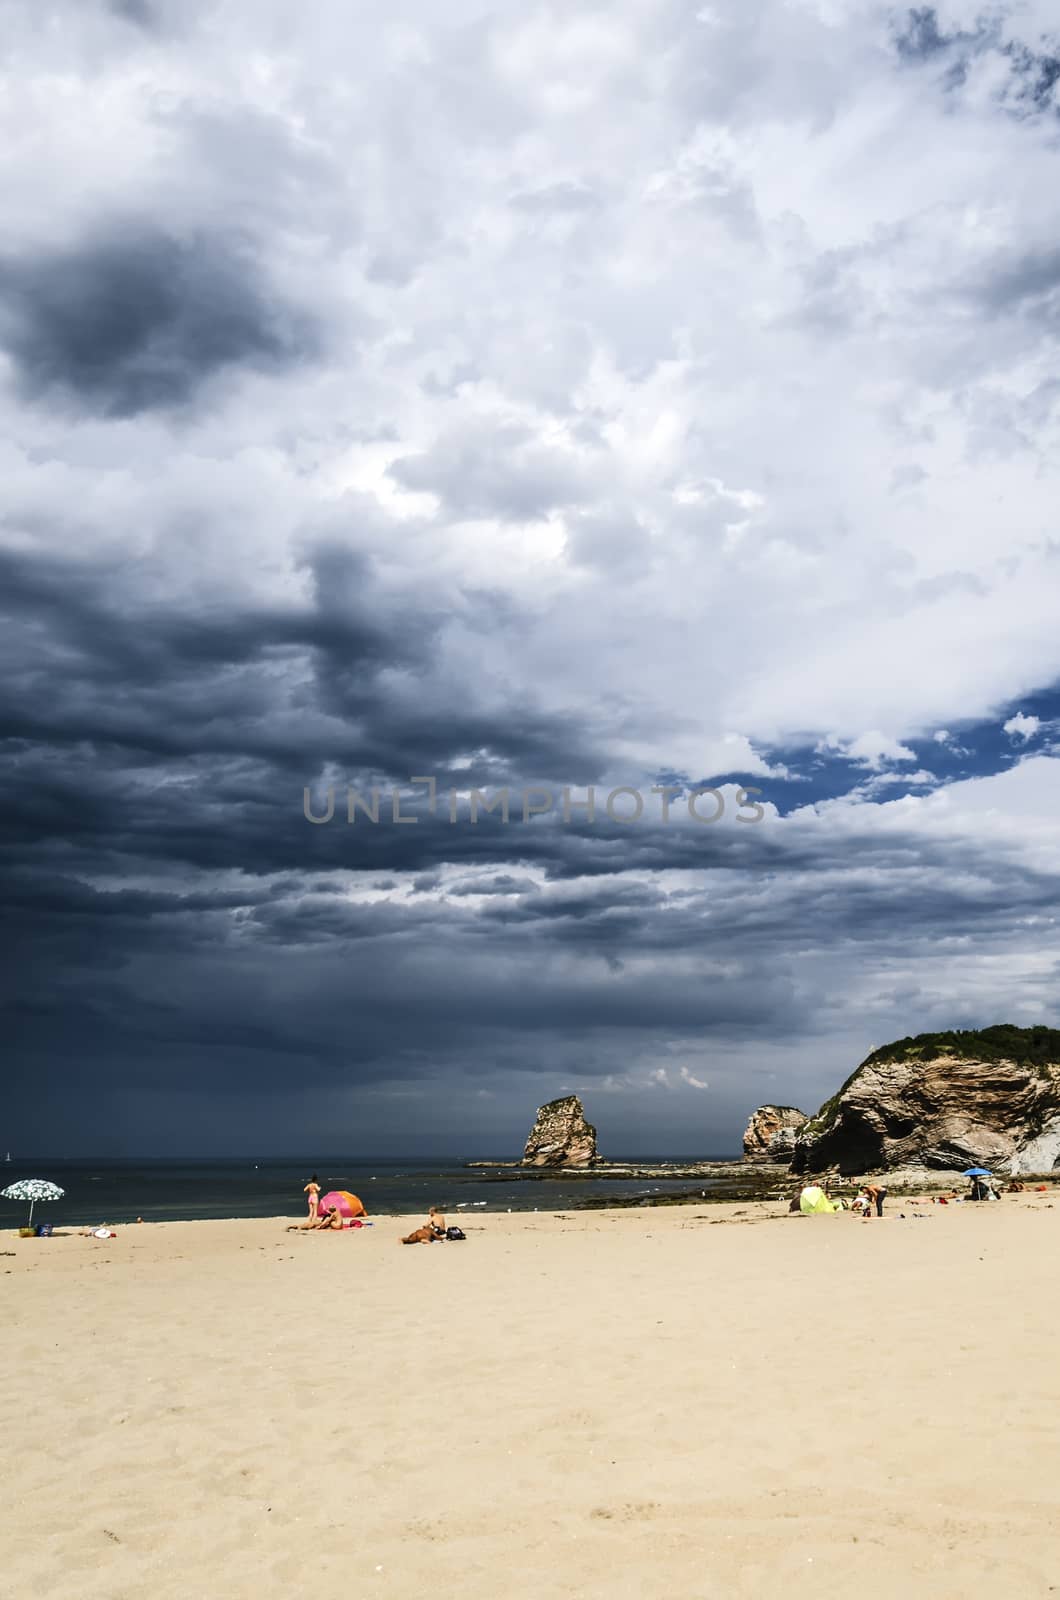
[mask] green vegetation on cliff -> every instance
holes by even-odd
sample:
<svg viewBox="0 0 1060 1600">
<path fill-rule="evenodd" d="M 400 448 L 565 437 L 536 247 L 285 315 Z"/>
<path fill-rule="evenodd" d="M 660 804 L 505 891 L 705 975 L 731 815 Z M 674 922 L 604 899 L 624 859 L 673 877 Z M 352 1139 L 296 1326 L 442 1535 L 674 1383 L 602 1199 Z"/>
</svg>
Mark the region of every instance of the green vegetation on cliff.
<svg viewBox="0 0 1060 1600">
<path fill-rule="evenodd" d="M 930 1060 L 945 1055 L 986 1062 L 1004 1060 L 1020 1063 L 1060 1063 L 1060 1030 L 1042 1026 L 1023 1028 L 1001 1023 L 981 1030 L 958 1030 L 922 1034 L 897 1040 L 872 1052 L 861 1065 L 867 1066 L 902 1060 Z"/>
</svg>

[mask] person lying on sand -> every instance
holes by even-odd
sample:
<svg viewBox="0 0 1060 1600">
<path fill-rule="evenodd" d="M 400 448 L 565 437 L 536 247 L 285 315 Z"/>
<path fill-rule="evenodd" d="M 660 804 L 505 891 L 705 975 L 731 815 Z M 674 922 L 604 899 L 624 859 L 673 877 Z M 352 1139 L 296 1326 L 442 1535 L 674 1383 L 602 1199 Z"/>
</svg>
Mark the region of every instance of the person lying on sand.
<svg viewBox="0 0 1060 1600">
<path fill-rule="evenodd" d="M 318 1216 L 298 1224 L 288 1225 L 287 1231 L 318 1231 L 328 1229 L 341 1229 L 345 1223 L 337 1207 L 331 1206 Z"/>
<path fill-rule="evenodd" d="M 401 1240 L 402 1244 L 412 1244 L 420 1242 L 433 1242 L 446 1239 L 446 1225 L 444 1216 L 437 1207 L 431 1207 L 426 1223 Z"/>
</svg>

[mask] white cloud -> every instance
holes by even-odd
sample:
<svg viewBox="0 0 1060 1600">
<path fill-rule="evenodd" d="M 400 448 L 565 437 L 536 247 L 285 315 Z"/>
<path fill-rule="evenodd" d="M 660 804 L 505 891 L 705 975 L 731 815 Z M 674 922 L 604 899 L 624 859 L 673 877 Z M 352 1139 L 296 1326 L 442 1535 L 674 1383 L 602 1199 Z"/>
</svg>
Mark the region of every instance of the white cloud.
<svg viewBox="0 0 1060 1600">
<path fill-rule="evenodd" d="M 920 769 L 913 773 L 901 772 L 879 772 L 850 791 L 851 796 L 875 797 L 881 794 L 888 788 L 900 785 L 907 789 L 932 787 L 939 782 L 937 775 L 926 769 Z"/>
<path fill-rule="evenodd" d="M 709 1088 L 709 1084 L 704 1080 L 694 1076 L 686 1066 L 682 1066 L 680 1070 L 680 1076 L 683 1082 L 692 1087 L 698 1090 L 705 1090 Z"/>
<path fill-rule="evenodd" d="M 1024 714 L 1020 712 L 1008 719 L 1003 725 L 1003 731 L 1009 735 L 1012 740 L 1022 743 L 1027 743 L 1040 731 L 1041 721 L 1037 716 Z"/>
<path fill-rule="evenodd" d="M 196 585 L 291 590 L 298 542 L 322 514 L 401 583 L 501 595 L 519 618 L 518 650 L 455 603 L 439 638 L 438 683 L 462 688 L 500 678 L 531 689 L 543 712 L 579 703 L 605 724 L 627 764 L 715 765 L 735 736 L 747 771 L 768 773 L 760 748 L 833 732 L 869 770 L 912 757 L 905 742 L 924 726 L 983 715 L 1026 685 L 1060 678 L 1053 548 L 1040 536 L 1057 498 L 1059 412 L 1047 386 L 1056 361 L 1049 321 L 1033 314 L 1060 218 L 1048 118 L 1007 116 L 989 94 L 945 92 L 932 74 L 899 60 L 884 10 L 760 0 L 697 20 L 675 0 L 628 0 L 563 21 L 545 4 L 432 7 L 410 0 L 398 20 L 323 0 L 312 33 L 295 35 L 278 0 L 214 11 L 172 8 L 159 34 L 86 7 L 64 32 L 33 29 L 5 104 L 0 179 L 9 251 L 70 238 L 107 211 L 156 215 L 183 235 L 242 219 L 274 283 L 316 308 L 328 331 L 320 360 L 278 382 L 235 373 L 197 414 L 110 424 L 0 405 L 12 521 L 33 541 L 67 549 L 71 504 L 85 553 L 126 545 L 174 584 L 190 582 L 183 529 L 225 525 L 195 545 Z M 386 64 L 350 94 L 345 74 L 354 26 L 359 58 Z M 961 5 L 945 24 L 974 26 L 974 8 Z"/>
<path fill-rule="evenodd" d="M 817 748 L 821 753 L 836 753 L 853 762 L 874 771 L 880 771 L 887 762 L 916 761 L 916 756 L 914 752 L 891 737 L 877 730 L 870 730 L 845 743 L 833 733 L 820 742 Z"/>
<path fill-rule="evenodd" d="M 957 739 L 949 730 L 943 729 L 936 731 L 932 736 L 934 742 L 938 743 L 948 754 L 960 757 L 971 754 L 968 748 L 960 744 Z"/>
</svg>

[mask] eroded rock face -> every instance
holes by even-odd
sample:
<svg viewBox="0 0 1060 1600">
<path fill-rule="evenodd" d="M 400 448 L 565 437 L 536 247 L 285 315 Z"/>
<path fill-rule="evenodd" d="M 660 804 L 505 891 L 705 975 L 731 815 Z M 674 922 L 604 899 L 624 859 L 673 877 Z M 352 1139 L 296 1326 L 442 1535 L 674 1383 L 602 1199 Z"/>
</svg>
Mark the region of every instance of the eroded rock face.
<svg viewBox="0 0 1060 1600">
<path fill-rule="evenodd" d="M 796 1172 L 819 1172 L 834 1165 L 845 1175 L 909 1165 L 953 1169 L 979 1164 L 993 1171 L 1044 1171 L 1060 1164 L 1060 1064 L 1044 1061 L 971 1059 L 951 1050 L 924 1059 L 910 1054 L 904 1059 L 868 1059 L 818 1114 L 803 1125 L 797 1137 L 792 1166 Z"/>
<path fill-rule="evenodd" d="M 596 1146 L 596 1129 L 586 1121 L 580 1098 L 573 1095 L 554 1100 L 539 1108 L 535 1122 L 527 1141 L 522 1160 L 524 1165 L 540 1167 L 586 1167 L 594 1165 L 597 1159 Z"/>
<path fill-rule="evenodd" d="M 756 1109 L 752 1114 L 743 1138 L 743 1160 L 788 1164 L 793 1156 L 797 1132 L 808 1120 L 806 1114 L 797 1108 L 787 1106 L 765 1105 Z"/>
</svg>

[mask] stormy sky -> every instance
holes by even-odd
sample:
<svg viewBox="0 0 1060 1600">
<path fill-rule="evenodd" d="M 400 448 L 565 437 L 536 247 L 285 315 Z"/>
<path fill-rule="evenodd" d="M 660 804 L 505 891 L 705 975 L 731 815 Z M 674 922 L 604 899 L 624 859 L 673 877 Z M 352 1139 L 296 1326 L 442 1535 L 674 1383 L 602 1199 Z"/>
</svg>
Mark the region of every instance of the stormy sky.
<svg viewBox="0 0 1060 1600">
<path fill-rule="evenodd" d="M 759 1102 L 818 1104 L 871 1048 L 907 1032 L 1000 1022 L 1056 1024 L 1060 797 L 1060 369 L 1060 48 L 1051 4 L 893 8 L 849 0 L 747 0 L 743 3 L 363 0 L 9 0 L 1 5 L 0 542 L 4 1076 L 0 1144 L 26 1154 L 516 1154 L 541 1101 L 576 1089 L 611 1155 L 726 1153 Z M 495 802 L 472 823 L 469 791 Z"/>
</svg>

